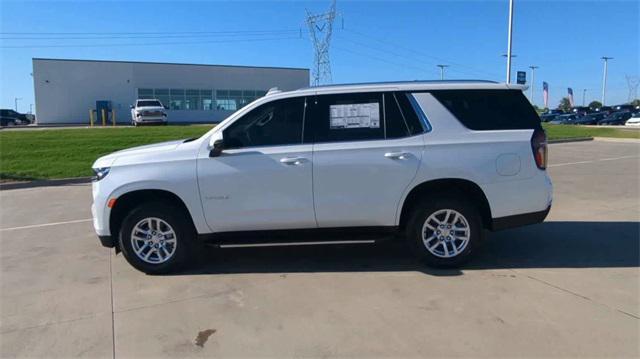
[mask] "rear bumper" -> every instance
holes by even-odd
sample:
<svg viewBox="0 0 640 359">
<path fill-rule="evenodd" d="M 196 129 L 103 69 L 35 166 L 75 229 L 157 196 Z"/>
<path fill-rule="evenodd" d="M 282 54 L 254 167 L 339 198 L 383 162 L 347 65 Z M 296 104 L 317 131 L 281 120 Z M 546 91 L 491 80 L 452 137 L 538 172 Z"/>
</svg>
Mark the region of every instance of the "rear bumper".
<svg viewBox="0 0 640 359">
<path fill-rule="evenodd" d="M 522 214 L 503 217 L 495 218 L 492 221 L 492 225 L 491 230 L 495 231 L 518 227 L 528 225 L 540 223 L 544 221 L 548 214 L 551 208 L 551 205 L 544 210 L 539 212 L 535 212 Z"/>
</svg>

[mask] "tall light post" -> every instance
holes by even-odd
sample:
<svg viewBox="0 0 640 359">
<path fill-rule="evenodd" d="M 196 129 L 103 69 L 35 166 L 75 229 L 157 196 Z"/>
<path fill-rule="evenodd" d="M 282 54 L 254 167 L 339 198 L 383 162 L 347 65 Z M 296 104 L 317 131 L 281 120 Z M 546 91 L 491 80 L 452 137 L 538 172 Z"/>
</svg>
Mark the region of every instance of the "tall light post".
<svg viewBox="0 0 640 359">
<path fill-rule="evenodd" d="M 511 79 L 511 69 L 512 47 L 512 36 L 513 18 L 514 0 L 509 0 L 509 13 L 508 36 L 508 40 L 507 55 L 506 53 L 507 59 L 507 70 L 506 75 L 507 79 L 506 80 L 507 84 L 509 84 Z"/>
<path fill-rule="evenodd" d="M 444 80 L 444 72 L 445 68 L 449 67 L 449 65 L 440 64 L 436 65 L 436 66 L 440 68 L 441 76 L 441 80 Z"/>
<path fill-rule="evenodd" d="M 23 99 L 21 98 L 16 98 L 18 97 L 14 98 L 14 101 L 15 111 L 18 112 L 18 101 Z"/>
<path fill-rule="evenodd" d="M 30 104 L 29 107 L 29 114 L 32 114 L 33 112 L 33 104 Z"/>
<path fill-rule="evenodd" d="M 583 88 L 582 104 L 583 108 L 585 105 L 585 101 L 587 89 L 585 88 L 584 90 Z"/>
<path fill-rule="evenodd" d="M 531 69 L 531 80 L 530 95 L 530 99 L 532 104 L 535 105 L 534 96 L 535 75 L 535 70 L 540 67 L 538 66 L 532 65 L 528 67 Z"/>
<path fill-rule="evenodd" d="M 605 61 L 604 62 L 603 80 L 602 91 L 602 96 L 601 103 L 602 101 L 602 106 L 605 106 L 606 92 L 607 75 L 608 65 L 608 60 L 614 59 L 611 57 L 604 56 L 600 58 Z"/>
</svg>

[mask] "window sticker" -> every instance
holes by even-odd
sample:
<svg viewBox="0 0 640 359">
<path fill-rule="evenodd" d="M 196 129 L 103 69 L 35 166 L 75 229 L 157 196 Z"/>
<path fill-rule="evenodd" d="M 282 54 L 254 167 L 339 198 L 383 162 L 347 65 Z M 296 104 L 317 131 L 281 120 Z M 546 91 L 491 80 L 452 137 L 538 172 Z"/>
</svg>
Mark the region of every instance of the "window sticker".
<svg viewBox="0 0 640 359">
<path fill-rule="evenodd" d="M 379 103 L 375 102 L 376 103 L 330 105 L 330 129 L 341 129 L 364 128 L 380 128 L 380 124 Z"/>
</svg>

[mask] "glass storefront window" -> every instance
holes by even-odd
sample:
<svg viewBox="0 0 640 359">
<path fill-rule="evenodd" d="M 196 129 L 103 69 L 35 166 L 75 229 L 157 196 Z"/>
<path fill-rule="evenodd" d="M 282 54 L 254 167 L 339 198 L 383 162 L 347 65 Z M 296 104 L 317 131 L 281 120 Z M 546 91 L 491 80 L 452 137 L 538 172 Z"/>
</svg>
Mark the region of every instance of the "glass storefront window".
<svg viewBox="0 0 640 359">
<path fill-rule="evenodd" d="M 170 109 L 173 110 L 181 110 L 185 109 L 185 105 L 184 104 L 185 100 L 184 95 L 184 89 L 171 89 L 170 92 Z"/>
</svg>

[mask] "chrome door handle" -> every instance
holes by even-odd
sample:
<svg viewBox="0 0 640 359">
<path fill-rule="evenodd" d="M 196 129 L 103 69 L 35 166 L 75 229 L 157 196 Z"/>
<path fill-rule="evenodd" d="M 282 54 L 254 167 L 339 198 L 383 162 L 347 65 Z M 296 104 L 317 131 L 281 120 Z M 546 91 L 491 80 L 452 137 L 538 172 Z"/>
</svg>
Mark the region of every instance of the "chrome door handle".
<svg viewBox="0 0 640 359">
<path fill-rule="evenodd" d="M 409 152 L 399 151 L 401 152 L 389 152 L 384 154 L 385 158 L 394 159 L 399 159 L 404 160 L 409 158 L 410 154 Z"/>
<path fill-rule="evenodd" d="M 306 158 L 300 157 L 285 157 L 280 159 L 280 163 L 288 165 L 299 165 L 306 161 Z"/>
</svg>

